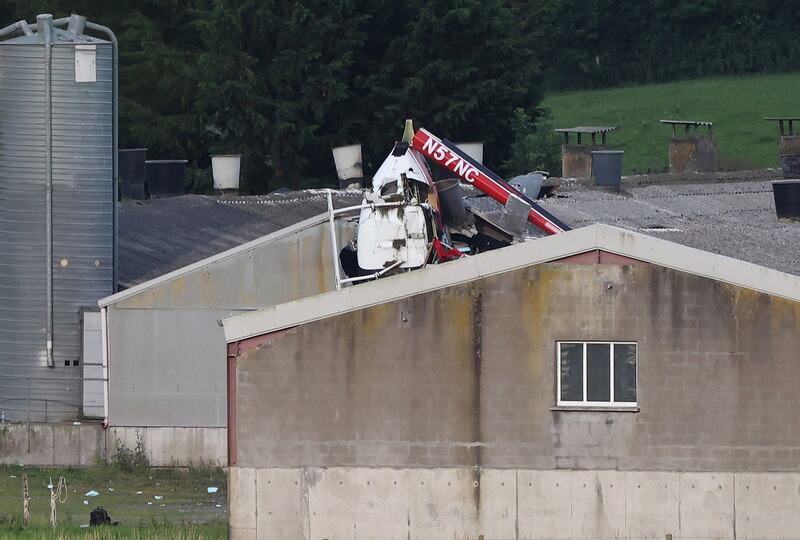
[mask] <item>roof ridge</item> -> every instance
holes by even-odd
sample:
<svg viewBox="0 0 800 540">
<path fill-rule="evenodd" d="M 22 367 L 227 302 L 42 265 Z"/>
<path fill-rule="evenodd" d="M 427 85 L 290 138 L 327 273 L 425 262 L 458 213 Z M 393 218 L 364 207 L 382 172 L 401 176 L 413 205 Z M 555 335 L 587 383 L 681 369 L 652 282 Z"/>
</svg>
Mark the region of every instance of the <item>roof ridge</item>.
<svg viewBox="0 0 800 540">
<path fill-rule="evenodd" d="M 654 264 L 800 302 L 800 277 L 763 267 L 744 261 L 690 247 L 625 229 L 603 224 L 595 224 L 589 226 L 480 254 L 363 284 L 304 298 L 256 311 L 224 318 L 223 323 L 226 342 L 232 342 L 388 302 L 437 290 L 525 267 L 560 259 L 595 249 L 599 249 Z"/>
</svg>

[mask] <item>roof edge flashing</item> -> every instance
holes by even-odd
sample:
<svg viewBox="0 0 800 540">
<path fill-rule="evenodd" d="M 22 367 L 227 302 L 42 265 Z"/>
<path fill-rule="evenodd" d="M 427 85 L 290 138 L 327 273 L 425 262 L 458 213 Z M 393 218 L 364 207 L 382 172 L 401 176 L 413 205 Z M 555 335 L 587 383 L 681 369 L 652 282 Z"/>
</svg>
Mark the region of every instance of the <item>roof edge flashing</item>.
<svg viewBox="0 0 800 540">
<path fill-rule="evenodd" d="M 327 213 L 322 213 L 305 220 L 221 252 L 146 281 L 124 290 L 98 300 L 98 307 L 103 308 L 151 290 L 161 285 L 184 276 L 195 271 L 201 270 L 257 248 L 263 245 L 272 243 L 327 221 Z"/>
<path fill-rule="evenodd" d="M 226 342 L 230 343 L 349 312 L 473 281 L 498 274 L 548 262 L 597 249 L 660 266 L 795 301 L 800 302 L 800 277 L 763 267 L 741 260 L 693 248 L 626 229 L 603 224 L 594 224 L 562 233 L 445 263 L 347 288 L 304 298 L 252 312 L 226 317 L 222 321 Z"/>
</svg>

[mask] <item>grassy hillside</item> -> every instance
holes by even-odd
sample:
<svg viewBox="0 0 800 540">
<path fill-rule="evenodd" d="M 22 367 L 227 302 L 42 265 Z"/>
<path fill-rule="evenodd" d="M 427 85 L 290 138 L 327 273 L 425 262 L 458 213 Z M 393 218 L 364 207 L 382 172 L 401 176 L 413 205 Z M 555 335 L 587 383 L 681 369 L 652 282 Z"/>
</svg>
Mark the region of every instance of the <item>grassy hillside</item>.
<svg viewBox="0 0 800 540">
<path fill-rule="evenodd" d="M 715 122 L 714 130 L 721 167 L 727 170 L 778 167 L 777 124 L 761 120 L 766 116 L 800 115 L 800 73 L 702 79 L 665 84 L 582 92 L 573 92 L 549 96 L 542 105 L 551 110 L 556 128 L 583 125 L 614 125 L 619 129 L 609 135 L 609 143 L 613 148 L 625 150 L 625 173 L 660 171 L 667 167 L 667 146 L 672 129 L 659 123 L 659 119 L 702 120 Z M 800 125 L 796 125 L 796 132 L 800 131 Z"/>
</svg>

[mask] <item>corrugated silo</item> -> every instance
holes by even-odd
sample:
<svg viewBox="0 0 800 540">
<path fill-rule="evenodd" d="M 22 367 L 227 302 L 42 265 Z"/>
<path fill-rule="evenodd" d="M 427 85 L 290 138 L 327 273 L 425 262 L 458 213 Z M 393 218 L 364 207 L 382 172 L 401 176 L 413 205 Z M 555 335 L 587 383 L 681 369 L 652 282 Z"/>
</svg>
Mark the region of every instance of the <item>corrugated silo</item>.
<svg viewBox="0 0 800 540">
<path fill-rule="evenodd" d="M 21 21 L 0 31 L 0 69 L 0 408 L 10 420 L 60 421 L 79 417 L 81 401 L 81 310 L 96 310 L 96 300 L 114 292 L 115 228 L 116 126 L 115 43 L 101 39 L 83 34 L 86 28 L 103 32 L 108 30 L 76 16 L 54 21 L 51 15 L 40 15 L 33 26 Z"/>
</svg>

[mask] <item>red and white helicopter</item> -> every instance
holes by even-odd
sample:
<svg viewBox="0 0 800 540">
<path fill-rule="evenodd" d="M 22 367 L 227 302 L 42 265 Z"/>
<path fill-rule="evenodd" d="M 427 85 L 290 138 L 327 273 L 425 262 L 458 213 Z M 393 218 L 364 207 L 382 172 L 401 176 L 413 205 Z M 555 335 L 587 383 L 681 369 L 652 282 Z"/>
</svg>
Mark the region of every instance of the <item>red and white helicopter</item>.
<svg viewBox="0 0 800 540">
<path fill-rule="evenodd" d="M 486 242 L 470 241 L 481 234 L 481 224 L 473 226 L 474 236 L 463 234 L 464 227 L 449 220 L 448 211 L 452 214 L 452 205 L 443 204 L 434 179 L 425 158 L 456 175 L 461 181 L 493 199 L 503 206 L 501 219 L 482 224 L 486 228 L 499 230 L 501 240 L 505 233 L 510 241 L 529 221 L 548 234 L 557 234 L 570 228 L 544 209 L 520 189 L 507 182 L 472 158 L 447 139 L 441 139 L 424 129 L 414 131 L 409 119 L 401 142 L 397 143 L 374 175 L 371 188 L 365 190 L 361 205 L 334 210 L 330 193 L 328 198 L 332 244 L 347 277 L 343 277 L 336 267 L 336 284 L 338 289 L 347 284 L 374 279 L 393 273 L 420 268 L 427 264 L 442 262 L 482 250 Z M 339 251 L 333 219 L 358 212 L 357 230 L 354 239 Z M 478 222 L 484 219 L 476 215 Z"/>
</svg>

